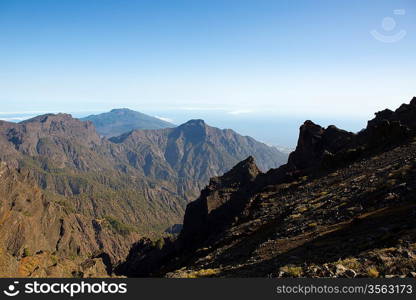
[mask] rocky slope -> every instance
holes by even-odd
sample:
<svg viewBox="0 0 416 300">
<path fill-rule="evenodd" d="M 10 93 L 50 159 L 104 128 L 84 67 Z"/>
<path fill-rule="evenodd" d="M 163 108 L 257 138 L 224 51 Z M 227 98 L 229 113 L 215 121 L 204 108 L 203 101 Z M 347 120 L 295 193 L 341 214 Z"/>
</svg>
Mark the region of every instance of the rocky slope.
<svg viewBox="0 0 416 300">
<path fill-rule="evenodd" d="M 248 143 L 239 145 L 226 139 L 239 139 L 238 134 L 215 136 L 217 129 L 206 126 L 209 132 L 201 131 L 198 124 L 186 124 L 175 129 L 165 129 L 150 131 L 135 131 L 113 140 L 100 137 L 91 122 L 83 122 L 65 114 L 40 116 L 17 124 L 0 121 L 0 162 L 2 166 L 2 177 L 0 183 L 0 250 L 5 261 L 0 263 L 7 267 L 4 276 L 15 274 L 26 276 L 66 276 L 73 273 L 87 276 L 94 272 L 77 268 L 88 259 L 87 265 L 106 270 L 126 257 L 132 243 L 139 238 L 139 234 L 152 236 L 162 233 L 172 225 L 181 223 L 186 204 L 196 197 L 197 189 L 207 183 L 207 174 L 221 174 L 234 162 L 249 154 L 268 157 L 274 153 L 253 140 L 240 137 Z M 56 260 L 65 260 L 64 264 L 53 270 Z M 24 267 L 26 271 L 20 271 L 22 262 L 31 267 Z M 99 260 L 104 257 L 100 262 L 92 263 L 91 260 Z M 149 136 L 148 140 L 136 137 Z M 276 162 L 272 158 L 271 165 Z"/>
<path fill-rule="evenodd" d="M 126 262 L 117 269 L 119 273 L 132 276 L 201 277 L 211 276 L 228 277 L 375 277 L 416 276 L 416 225 L 413 221 L 416 209 L 415 195 L 416 183 L 416 97 L 409 104 L 404 104 L 394 112 L 387 110 L 377 113 L 375 118 L 368 122 L 367 128 L 356 134 L 347 132 L 332 126 L 325 129 L 308 120 L 301 126 L 297 149 L 291 154 L 287 164 L 266 173 L 260 172 L 252 158 L 243 161 L 222 177 L 213 178 L 197 200 L 187 206 L 182 232 L 177 240 L 167 239 L 157 245 L 143 239 L 132 248 Z"/>
<path fill-rule="evenodd" d="M 113 137 L 138 129 L 153 129 L 172 128 L 176 126 L 176 125 L 148 115 L 128 109 L 114 109 L 109 112 L 96 115 L 91 115 L 81 119 L 83 121 L 91 121 L 94 125 L 101 136 L 109 137 Z"/>
<path fill-rule="evenodd" d="M 285 156 L 276 150 L 247 137 L 243 137 L 229 130 L 225 131 L 210 127 L 200 122 L 189 122 L 174 129 L 151 130 L 145 131 L 137 130 L 111 140 L 100 138 L 92 124 L 74 119 L 68 114 L 40 116 L 19 124 L 0 122 L 0 159 L 17 169 L 26 170 L 41 188 L 64 196 L 69 205 L 77 212 L 94 217 L 104 217 L 110 215 L 124 223 L 139 226 L 142 231 L 148 227 L 162 231 L 171 225 L 180 223 L 186 203 L 196 198 L 200 187 L 206 185 L 210 176 L 221 174 L 228 170 L 236 162 L 249 155 L 254 155 L 268 168 L 284 163 Z"/>
<path fill-rule="evenodd" d="M 66 205 L 76 212 L 96 218 L 103 218 L 110 216 L 123 223 L 135 226 L 143 233 L 148 229 L 156 229 L 163 230 L 172 223 L 178 223 L 182 214 L 185 203 L 175 192 L 174 182 L 160 181 L 156 178 L 148 177 L 139 169 L 130 165 L 129 161 L 123 159 L 125 149 L 121 146 L 99 137 L 92 124 L 74 119 L 69 115 L 59 114 L 42 116 L 17 124 L 0 122 L 0 160 L 19 171 L 27 173 L 43 190 L 63 196 Z"/>
<path fill-rule="evenodd" d="M 108 276 L 112 274 L 112 266 L 128 253 L 128 249 L 133 241 L 140 237 L 136 232 L 121 232 L 116 230 L 107 219 L 95 219 L 76 213 L 65 205 L 65 197 L 42 190 L 30 176 L 27 171 L 15 171 L 2 161 L 0 168 L 0 277 L 13 277 L 17 276 L 28 277 L 69 277 L 76 276 L 97 277 Z"/>
<path fill-rule="evenodd" d="M 195 200 L 201 189 L 208 183 L 210 178 L 230 170 L 235 164 L 251 155 L 255 157 L 260 168 L 266 171 L 284 164 L 287 160 L 287 156 L 276 149 L 259 142 L 250 137 L 242 136 L 229 129 L 223 130 L 209 126 L 202 120 L 192 120 L 175 128 L 159 130 L 139 130 L 127 133 L 118 137 L 109 140 L 128 149 L 125 159 L 129 161 L 131 165 L 142 169 L 146 175 L 163 180 L 167 180 L 173 177 L 178 178 L 176 185 L 178 194 L 187 199 Z"/>
</svg>

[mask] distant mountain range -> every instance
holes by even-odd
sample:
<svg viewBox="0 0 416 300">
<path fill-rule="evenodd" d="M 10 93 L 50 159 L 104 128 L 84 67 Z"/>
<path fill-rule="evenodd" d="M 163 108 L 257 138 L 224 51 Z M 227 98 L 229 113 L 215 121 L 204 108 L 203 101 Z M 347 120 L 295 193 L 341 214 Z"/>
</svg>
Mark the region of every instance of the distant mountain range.
<svg viewBox="0 0 416 300">
<path fill-rule="evenodd" d="M 116 275 L 131 276 L 184 277 L 415 277 L 416 254 L 415 198 L 416 178 L 416 97 L 408 104 L 404 104 L 394 111 L 382 110 L 357 134 L 331 126 L 324 128 L 308 120 L 300 128 L 297 147 L 288 157 L 276 149 L 228 129 L 222 130 L 209 126 L 202 120 L 191 120 L 174 128 L 129 130 L 121 135 L 109 138 L 101 136 L 90 121 L 81 121 L 65 114 L 39 116 L 20 123 L 0 122 L 0 276 L 47 277 L 91 277 Z"/>
<path fill-rule="evenodd" d="M 91 115 L 80 119 L 83 121 L 91 121 L 100 135 L 107 137 L 114 137 L 133 130 L 140 129 L 153 129 L 172 128 L 176 126 L 176 125 L 154 117 L 135 111 L 124 108 L 122 109 L 114 109 L 109 112 L 96 115 Z"/>
<path fill-rule="evenodd" d="M 223 174 L 239 161 L 253 154 L 264 170 L 277 167 L 287 161 L 287 155 L 280 153 L 277 149 L 238 134 L 231 130 L 222 130 L 208 126 L 201 120 L 193 120 L 174 128 L 146 130 L 132 130 L 129 126 L 121 136 L 108 139 L 102 136 L 91 122 L 78 120 L 67 114 L 47 114 L 18 123 L 0 121 L 0 232 L 0 264 L 8 267 L 0 269 L 0 276 L 82 276 L 95 276 L 111 273 L 112 267 L 125 258 L 132 243 L 144 235 L 151 236 L 162 233 L 173 225 L 181 223 L 187 203 L 197 198 L 200 190 L 208 183 L 210 177 Z M 115 110 L 108 116 L 117 124 L 123 123 L 124 110 L 120 115 Z M 101 115 L 102 122 L 111 128 L 111 122 Z"/>
</svg>

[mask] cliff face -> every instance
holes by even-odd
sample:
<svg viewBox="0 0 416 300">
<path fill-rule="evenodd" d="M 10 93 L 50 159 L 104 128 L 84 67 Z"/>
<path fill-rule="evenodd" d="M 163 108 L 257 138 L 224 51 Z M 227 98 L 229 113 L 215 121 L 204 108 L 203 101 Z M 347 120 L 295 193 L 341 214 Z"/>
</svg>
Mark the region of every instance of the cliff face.
<svg viewBox="0 0 416 300">
<path fill-rule="evenodd" d="M 235 167 L 221 177 L 212 178 L 208 186 L 201 192 L 201 196 L 195 201 L 188 205 L 185 214 L 183 228 L 180 236 L 188 245 L 204 239 L 207 235 L 216 231 L 219 232 L 225 228 L 234 221 L 234 217 L 240 215 L 247 204 L 246 201 L 247 197 L 251 192 L 252 184 L 255 179 L 261 172 L 255 164 L 253 157 L 249 157 L 235 166 Z"/>
<path fill-rule="evenodd" d="M 300 128 L 300 133 L 297 146 L 294 152 L 291 153 L 289 157 L 288 166 L 295 169 L 300 170 L 314 168 L 321 164 L 325 156 L 334 155 L 351 147 L 355 144 L 356 135 L 348 131 L 341 130 L 334 126 L 330 126 L 325 129 L 320 126 L 315 124 L 311 121 L 306 121 Z"/>
<path fill-rule="evenodd" d="M 64 114 L 40 116 L 17 124 L 0 121 L 0 159 L 3 175 L 0 185 L 0 250 L 8 259 L 6 265 L 14 266 L 4 274 L 21 274 L 35 276 L 48 272 L 57 276 L 71 276 L 72 272 L 86 275 L 103 271 L 106 276 L 108 269 L 126 257 L 131 245 L 139 239 L 139 234 L 150 236 L 164 231 L 171 225 L 181 223 L 186 204 L 195 197 L 198 189 L 208 181 L 209 176 L 224 172 L 247 153 L 258 153 L 270 158 L 271 164 L 277 163 L 279 152 L 249 138 L 242 137 L 230 131 L 222 131 L 208 126 L 202 121 L 193 121 L 173 129 L 135 131 L 111 140 L 99 137 L 92 123 L 80 121 Z M 88 260 L 88 265 L 96 271 L 80 269 L 80 264 Z M 30 261 L 24 264 L 26 271 L 19 272 L 22 261 Z M 55 260 L 60 260 L 59 267 L 50 268 Z M 27 267 L 33 262 L 34 268 Z"/>
<path fill-rule="evenodd" d="M 261 169 L 266 170 L 277 167 L 286 162 L 287 156 L 276 149 L 256 141 L 249 137 L 244 137 L 231 130 L 222 130 L 209 126 L 203 120 L 192 120 L 175 128 L 159 130 L 144 130 L 134 131 L 110 140 L 125 149 L 125 159 L 133 166 L 142 170 L 145 175 L 160 180 L 175 182 L 176 193 L 189 202 L 198 197 L 200 190 L 205 187 L 211 177 L 220 175 L 231 169 L 235 164 L 251 155 L 255 157 Z"/>
<path fill-rule="evenodd" d="M 312 170 L 318 167 L 329 167 L 331 163 L 336 165 L 336 163 L 345 163 L 363 155 L 371 154 L 376 151 L 382 151 L 391 146 L 396 145 L 407 138 L 412 135 L 416 127 L 416 123 L 413 118 L 416 114 L 416 98 L 413 98 L 409 104 L 402 104 L 399 108 L 394 111 L 388 109 L 375 113 L 375 118 L 369 121 L 366 128 L 356 134 L 339 129 L 334 125 L 324 128 L 315 124 L 311 121 L 306 121 L 300 128 L 300 132 L 297 146 L 294 152 L 290 153 L 288 163 L 285 167 L 289 170 Z"/>
<path fill-rule="evenodd" d="M 1 265 L 0 276 L 21 276 L 25 277 L 34 276 L 50 277 L 55 276 L 59 277 L 86 276 L 111 276 L 112 265 L 118 262 L 127 255 L 130 246 L 139 236 L 136 232 L 121 234 L 115 231 L 105 219 L 95 219 L 72 211 L 65 203 L 65 198 L 56 194 L 44 192 L 29 175 L 9 168 L 6 163 L 1 163 L 0 172 L 0 240 Z M 88 265 L 81 266 L 84 262 Z"/>
<path fill-rule="evenodd" d="M 242 163 L 220 178 L 214 178 L 198 199 L 187 207 L 183 230 L 177 240 L 161 249 L 148 250 L 144 256 L 133 248 L 121 271 L 130 276 L 151 275 L 174 277 L 196 277 L 205 276 L 238 277 L 274 276 L 279 277 L 376 277 L 413 276 L 412 269 L 416 264 L 416 227 L 412 219 L 416 206 L 414 195 L 416 184 L 415 98 L 409 105 L 402 105 L 396 112 L 377 113 L 375 119 L 369 121 L 367 128 L 356 134 L 343 131 L 333 126 L 323 128 L 309 121 L 301 126 L 298 146 L 290 156 L 288 164 L 264 174 L 258 171 L 251 159 Z"/>
<path fill-rule="evenodd" d="M 139 227 L 142 232 L 157 230 L 161 232 L 173 224 L 180 223 L 186 203 L 196 198 L 198 192 L 208 181 L 210 177 L 226 172 L 237 162 L 251 154 L 258 156 L 266 168 L 278 166 L 284 162 L 285 156 L 276 150 L 247 137 L 243 137 L 229 130 L 222 131 L 208 126 L 201 120 L 194 120 L 173 129 L 135 131 L 111 140 L 101 139 L 90 122 L 82 122 L 64 114 L 42 116 L 17 124 L 4 122 L 0 122 L 0 159 L 17 169 L 24 170 L 34 179 L 40 187 L 66 197 L 76 211 L 93 217 L 113 216 L 121 222 Z"/>
<path fill-rule="evenodd" d="M 70 208 L 80 214 L 95 218 L 103 218 L 111 216 L 121 223 L 130 224 L 134 226 L 143 233 L 158 230 L 162 231 L 172 223 L 178 223 L 184 211 L 183 206 L 187 203 L 179 198 L 172 183 L 168 182 L 159 182 L 159 187 L 155 186 L 156 178 L 148 177 L 141 170 L 134 167 L 125 158 L 125 149 L 121 146 L 99 137 L 91 123 L 78 121 L 67 114 L 41 116 L 18 124 L 0 122 L 0 159 L 11 167 L 28 176 L 43 190 L 61 196 Z"/>
</svg>

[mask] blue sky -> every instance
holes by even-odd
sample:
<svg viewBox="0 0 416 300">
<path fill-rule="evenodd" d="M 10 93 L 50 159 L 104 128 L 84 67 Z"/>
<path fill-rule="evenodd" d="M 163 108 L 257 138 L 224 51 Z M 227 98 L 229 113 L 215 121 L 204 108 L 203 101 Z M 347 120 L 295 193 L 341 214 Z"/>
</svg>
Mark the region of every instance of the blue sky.
<svg viewBox="0 0 416 300">
<path fill-rule="evenodd" d="M 303 0 L 257 1 L 150 1 L 94 0 L 48 1 L 0 0 L 0 114 L 51 111 L 82 112 L 103 111 L 116 107 L 127 107 L 173 118 L 175 111 L 221 111 L 230 115 L 243 115 L 248 119 L 252 113 L 289 117 L 310 118 L 349 119 L 365 120 L 371 117 L 373 112 L 387 107 L 394 108 L 415 96 L 416 78 L 416 2 L 412 0 L 336 1 Z M 394 43 L 384 43 L 370 34 L 375 29 L 383 36 L 390 37 L 405 29 L 405 37 Z"/>
</svg>

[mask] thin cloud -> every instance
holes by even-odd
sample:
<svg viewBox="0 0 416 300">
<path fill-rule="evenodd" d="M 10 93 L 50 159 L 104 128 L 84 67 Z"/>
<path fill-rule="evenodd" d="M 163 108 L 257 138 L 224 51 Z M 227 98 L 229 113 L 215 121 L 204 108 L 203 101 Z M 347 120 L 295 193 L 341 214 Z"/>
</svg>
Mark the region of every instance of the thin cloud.
<svg viewBox="0 0 416 300">
<path fill-rule="evenodd" d="M 6 111 L 4 112 L 0 111 L 0 115 L 31 115 L 35 114 L 36 115 L 50 113 L 62 113 L 67 111 L 65 110 L 36 110 L 30 111 Z M 105 110 L 78 110 L 76 111 L 69 111 L 66 113 L 86 113 L 101 112 Z"/>
<path fill-rule="evenodd" d="M 16 111 L 12 112 L 9 111 L 5 112 L 0 112 L 0 115 L 19 115 L 36 114 L 41 114 L 46 112 L 44 111 Z"/>
<path fill-rule="evenodd" d="M 26 116 L 24 117 L 0 117 L 0 121 L 1 120 L 9 122 L 17 122 L 29 119 L 34 117 L 36 116 Z"/>
<path fill-rule="evenodd" d="M 222 111 L 226 110 L 224 108 L 216 107 L 180 107 L 179 109 L 183 110 L 196 111 Z"/>
<path fill-rule="evenodd" d="M 244 109 L 243 110 L 239 110 L 229 111 L 228 114 L 234 115 L 238 115 L 243 114 L 252 113 L 253 111 L 254 110 Z"/>
<path fill-rule="evenodd" d="M 166 122 L 173 123 L 174 121 L 173 119 L 165 117 L 157 116 L 155 116 L 156 118 Z"/>
</svg>

